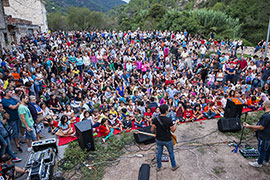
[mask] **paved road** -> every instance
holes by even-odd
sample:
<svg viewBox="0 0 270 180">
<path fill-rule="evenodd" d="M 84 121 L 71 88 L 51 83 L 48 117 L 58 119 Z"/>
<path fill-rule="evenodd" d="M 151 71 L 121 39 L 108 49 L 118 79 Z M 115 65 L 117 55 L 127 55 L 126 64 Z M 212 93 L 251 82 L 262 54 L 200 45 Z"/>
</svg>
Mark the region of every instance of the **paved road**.
<svg viewBox="0 0 270 180">
<path fill-rule="evenodd" d="M 27 146 L 25 142 L 25 144 L 21 144 L 22 150 L 23 148 L 23 153 L 21 153 L 17 152 L 15 144 L 12 139 L 12 147 L 13 151 L 17 153 L 16 156 L 17 156 L 22 159 L 22 161 L 18 163 L 16 163 L 16 167 L 17 166 L 24 168 L 25 166 L 25 164 L 28 159 L 30 153 L 28 152 L 27 151 Z M 45 137 L 40 140 L 42 140 L 50 138 L 56 138 L 57 140 L 57 145 L 58 143 L 58 138 L 50 133 L 48 133 L 48 127 L 45 127 L 45 128 L 41 134 L 41 135 Z M 58 147 L 58 158 L 62 159 L 64 154 L 65 148 L 68 146 L 66 145 Z M 28 177 L 25 175 L 23 176 L 18 180 L 24 180 Z"/>
</svg>

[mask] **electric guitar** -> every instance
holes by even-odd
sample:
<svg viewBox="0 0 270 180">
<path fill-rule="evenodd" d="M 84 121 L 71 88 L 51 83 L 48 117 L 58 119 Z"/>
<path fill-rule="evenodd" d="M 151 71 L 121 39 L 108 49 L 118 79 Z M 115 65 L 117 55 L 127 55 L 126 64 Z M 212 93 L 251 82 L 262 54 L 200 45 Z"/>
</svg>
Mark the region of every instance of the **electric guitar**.
<svg viewBox="0 0 270 180">
<path fill-rule="evenodd" d="M 156 137 L 156 134 L 150 133 L 145 132 L 137 130 L 132 130 L 133 133 L 137 134 L 141 134 L 149 136 Z M 174 146 L 177 142 L 177 139 L 175 134 L 171 133 L 171 136 L 173 143 Z"/>
</svg>

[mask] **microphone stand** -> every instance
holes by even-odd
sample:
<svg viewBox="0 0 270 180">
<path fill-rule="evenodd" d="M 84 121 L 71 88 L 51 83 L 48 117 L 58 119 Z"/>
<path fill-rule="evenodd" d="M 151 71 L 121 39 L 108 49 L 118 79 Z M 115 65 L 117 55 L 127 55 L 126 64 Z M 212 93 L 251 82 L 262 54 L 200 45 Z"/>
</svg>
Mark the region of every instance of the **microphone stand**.
<svg viewBox="0 0 270 180">
<path fill-rule="evenodd" d="M 238 152 L 238 149 L 241 145 L 244 131 L 245 127 L 243 126 L 241 134 L 240 141 L 237 145 L 236 143 L 235 149 L 233 150 L 235 154 L 236 153 Z M 244 121 L 245 123 L 247 118 L 248 113 L 249 112 L 245 112 L 245 116 Z"/>
</svg>

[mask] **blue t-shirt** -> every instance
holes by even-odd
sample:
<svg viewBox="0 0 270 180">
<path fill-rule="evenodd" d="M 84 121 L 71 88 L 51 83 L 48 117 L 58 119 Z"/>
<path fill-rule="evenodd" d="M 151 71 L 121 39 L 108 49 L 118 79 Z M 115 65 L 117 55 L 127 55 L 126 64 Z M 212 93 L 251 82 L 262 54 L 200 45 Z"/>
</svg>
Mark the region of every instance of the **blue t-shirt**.
<svg viewBox="0 0 270 180">
<path fill-rule="evenodd" d="M 17 103 L 17 101 L 15 99 L 11 98 L 9 99 L 3 98 L 2 103 L 4 108 L 9 115 L 10 117 L 9 121 L 15 121 L 19 120 L 18 109 L 15 109 L 13 110 L 8 107 L 11 105 L 16 105 Z"/>
<path fill-rule="evenodd" d="M 121 90 L 120 89 L 119 85 L 116 89 L 117 92 L 118 90 L 118 93 L 122 98 L 124 94 L 124 89 L 122 85 Z"/>
<path fill-rule="evenodd" d="M 68 130 L 70 122 L 69 124 L 69 122 L 68 120 L 64 126 L 60 121 L 59 125 L 60 129 L 61 127 L 63 131 L 64 131 Z"/>
<path fill-rule="evenodd" d="M 52 61 L 50 60 L 49 59 L 46 63 L 47 67 L 49 67 L 49 69 L 52 65 Z"/>
<path fill-rule="evenodd" d="M 77 66 L 81 66 L 84 65 L 83 59 L 80 57 L 78 58 L 76 58 L 76 64 Z"/>
<path fill-rule="evenodd" d="M 74 56 L 68 56 L 68 61 L 73 63 L 76 62 L 76 57 Z"/>
</svg>

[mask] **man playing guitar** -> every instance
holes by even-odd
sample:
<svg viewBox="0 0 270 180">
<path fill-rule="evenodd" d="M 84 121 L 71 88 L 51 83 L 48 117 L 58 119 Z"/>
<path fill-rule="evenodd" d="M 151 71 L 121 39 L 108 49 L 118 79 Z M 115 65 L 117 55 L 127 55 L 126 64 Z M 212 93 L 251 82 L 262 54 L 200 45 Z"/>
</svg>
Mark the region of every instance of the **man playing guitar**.
<svg viewBox="0 0 270 180">
<path fill-rule="evenodd" d="M 171 132 L 175 132 L 177 123 L 176 121 L 175 125 L 170 117 L 169 119 L 166 115 L 168 111 L 168 106 L 165 104 L 164 104 L 160 106 L 160 112 L 161 112 L 160 116 L 152 120 L 151 132 L 156 133 L 157 155 L 156 154 L 157 159 L 157 171 L 160 171 L 162 166 L 161 161 L 162 156 L 163 152 L 163 147 L 166 146 L 167 150 L 168 150 L 172 168 L 173 172 L 174 171 L 180 167 L 176 165 L 176 163 L 174 153 L 172 137 L 170 136 L 172 136 Z"/>
</svg>

